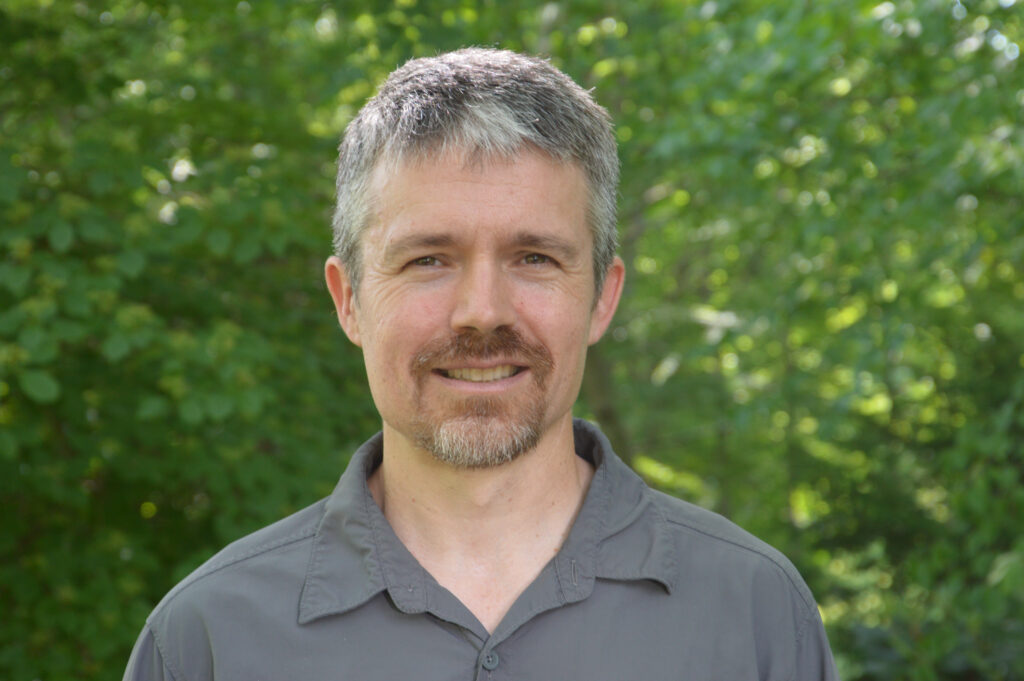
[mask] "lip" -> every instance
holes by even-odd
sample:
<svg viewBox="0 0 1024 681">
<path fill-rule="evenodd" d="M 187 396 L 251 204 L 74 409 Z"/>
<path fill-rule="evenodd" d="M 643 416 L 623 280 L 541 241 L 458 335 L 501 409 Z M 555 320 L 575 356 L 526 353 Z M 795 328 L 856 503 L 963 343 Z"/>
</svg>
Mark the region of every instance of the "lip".
<svg viewBox="0 0 1024 681">
<path fill-rule="evenodd" d="M 457 360 L 459 362 L 435 367 L 435 370 L 447 371 L 458 369 L 480 369 L 482 370 L 491 369 L 503 366 L 511 366 L 522 369 L 526 368 L 525 363 L 513 359 L 497 358 L 498 359 L 474 360 Z"/>
<path fill-rule="evenodd" d="M 458 380 L 464 380 L 472 382 L 491 382 L 510 377 L 521 371 L 521 368 L 511 364 L 504 364 L 489 368 L 473 368 L 465 367 L 445 369 L 441 372 L 450 378 Z"/>
<path fill-rule="evenodd" d="M 430 372 L 431 377 L 447 388 L 469 393 L 480 394 L 503 392 L 515 387 L 527 380 L 530 371 L 529 367 L 520 364 L 503 362 L 470 363 L 461 363 L 457 366 L 439 368 Z M 510 376 L 493 380 L 477 382 L 448 377 L 442 372 L 446 370 L 459 369 L 491 369 L 508 365 L 515 366 L 519 370 Z"/>
</svg>

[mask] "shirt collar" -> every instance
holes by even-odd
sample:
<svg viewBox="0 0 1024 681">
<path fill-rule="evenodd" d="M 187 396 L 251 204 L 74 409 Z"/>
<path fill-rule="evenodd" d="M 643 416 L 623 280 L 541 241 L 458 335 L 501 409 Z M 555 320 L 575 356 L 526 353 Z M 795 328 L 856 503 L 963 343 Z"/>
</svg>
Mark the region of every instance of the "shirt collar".
<svg viewBox="0 0 1024 681">
<path fill-rule="evenodd" d="M 396 536 L 369 491 L 367 479 L 381 461 L 382 436 L 379 432 L 354 452 L 351 461 L 325 505 L 325 511 L 314 537 L 307 573 L 299 604 L 299 624 L 304 624 L 324 616 L 346 612 L 359 606 L 386 590 L 397 608 L 405 613 L 422 612 L 428 608 L 428 582 L 434 582 Z M 606 437 L 594 426 L 578 418 L 573 422 L 576 453 L 595 465 L 595 473 L 578 516 L 563 547 L 552 561 L 562 602 L 575 602 L 590 596 L 596 578 L 627 581 L 647 579 L 657 581 L 670 591 L 675 586 L 675 548 L 665 519 L 654 503 L 651 492 L 639 477 L 615 455 Z"/>
<path fill-rule="evenodd" d="M 659 582 L 669 591 L 675 586 L 676 563 L 675 548 L 667 521 L 655 504 L 651 490 L 614 452 L 608 440 L 597 427 L 581 419 L 574 419 L 575 452 L 595 465 L 595 473 L 576 522 L 556 559 L 564 564 L 576 561 L 577 582 L 581 581 L 580 575 L 590 579 L 591 583 L 581 589 L 570 589 L 563 577 L 565 570 L 559 569 L 564 591 L 582 597 L 588 596 L 592 587 L 592 578 L 626 581 L 647 579 Z"/>
</svg>

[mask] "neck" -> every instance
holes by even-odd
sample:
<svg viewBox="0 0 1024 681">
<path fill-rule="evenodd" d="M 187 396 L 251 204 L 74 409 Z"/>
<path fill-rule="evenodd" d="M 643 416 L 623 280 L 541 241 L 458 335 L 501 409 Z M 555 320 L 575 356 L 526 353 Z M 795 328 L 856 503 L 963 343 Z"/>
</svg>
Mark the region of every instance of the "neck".
<svg viewBox="0 0 1024 681">
<path fill-rule="evenodd" d="M 399 539 L 434 578 L 459 598 L 490 631 L 510 605 L 562 546 L 581 505 L 594 471 L 588 463 L 575 455 L 571 417 L 549 429 L 536 447 L 504 465 L 479 469 L 462 469 L 440 462 L 429 453 L 418 448 L 385 424 L 382 463 L 369 480 L 370 490 Z"/>
</svg>

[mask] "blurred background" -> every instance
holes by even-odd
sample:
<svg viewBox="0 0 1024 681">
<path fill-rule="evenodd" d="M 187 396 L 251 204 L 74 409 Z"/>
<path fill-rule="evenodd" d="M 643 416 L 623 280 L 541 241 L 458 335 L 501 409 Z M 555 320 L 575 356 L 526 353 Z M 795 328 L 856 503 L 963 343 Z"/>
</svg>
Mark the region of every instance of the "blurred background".
<svg viewBox="0 0 1024 681">
<path fill-rule="evenodd" d="M 653 485 L 726 515 L 791 556 L 817 597 L 845 680 L 1024 679 L 1024 69 L 1024 10 L 1013 1 L 584 1 L 529 3 L 416 0 L 380 2 L 2 0 L 0 12 L 0 677 L 17 681 L 118 678 L 146 615 L 167 590 L 223 544 L 328 495 L 354 447 L 378 429 L 359 354 L 340 333 L 320 273 L 329 249 L 335 151 L 343 127 L 387 73 L 406 59 L 477 43 L 548 55 L 612 111 L 624 166 L 619 227 L 629 282 L 615 323 L 591 353 L 579 414 L 600 422 L 621 455 Z"/>
</svg>

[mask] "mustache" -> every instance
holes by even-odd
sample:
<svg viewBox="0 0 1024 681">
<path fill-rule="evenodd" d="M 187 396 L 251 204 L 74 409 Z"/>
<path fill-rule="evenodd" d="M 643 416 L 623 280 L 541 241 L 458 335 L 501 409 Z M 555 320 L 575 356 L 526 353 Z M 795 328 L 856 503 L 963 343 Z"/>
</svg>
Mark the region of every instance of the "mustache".
<svg viewBox="0 0 1024 681">
<path fill-rule="evenodd" d="M 526 365 L 534 372 L 536 379 L 541 383 L 554 366 L 551 354 L 544 345 L 531 343 L 525 340 L 521 333 L 511 327 L 499 327 L 492 332 L 482 333 L 471 329 L 445 338 L 437 339 L 427 344 L 413 359 L 414 368 L 421 374 L 439 366 L 449 365 L 460 360 L 475 360 L 506 359 L 513 363 Z"/>
</svg>

